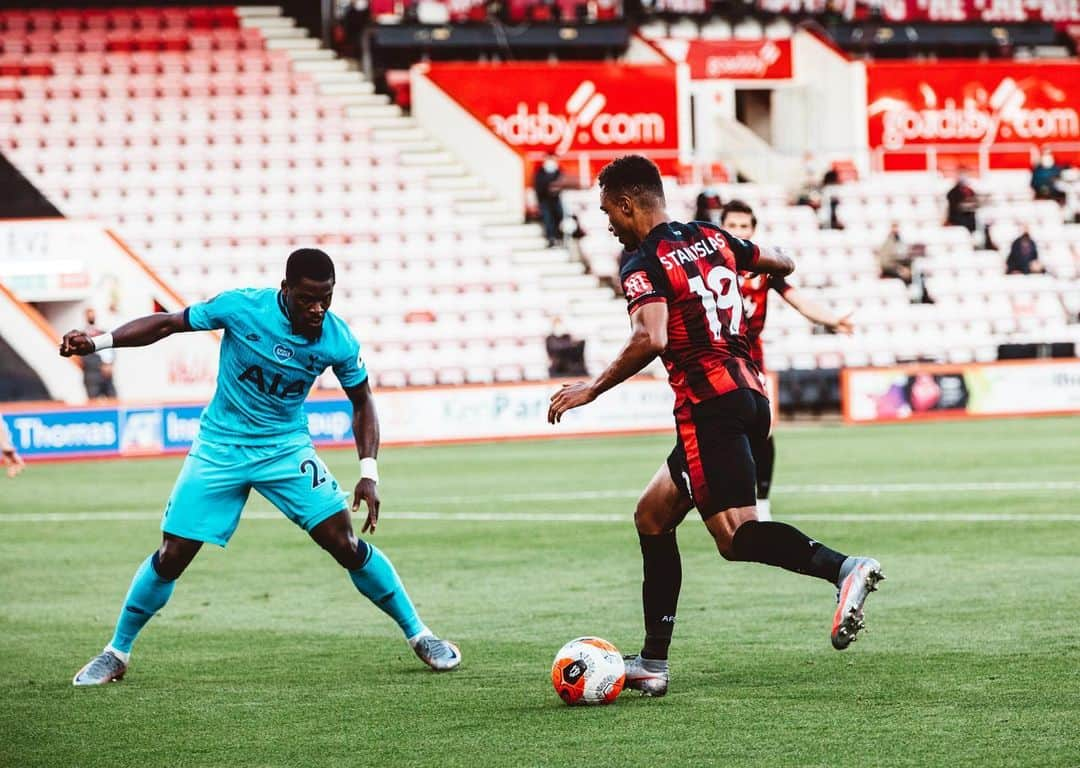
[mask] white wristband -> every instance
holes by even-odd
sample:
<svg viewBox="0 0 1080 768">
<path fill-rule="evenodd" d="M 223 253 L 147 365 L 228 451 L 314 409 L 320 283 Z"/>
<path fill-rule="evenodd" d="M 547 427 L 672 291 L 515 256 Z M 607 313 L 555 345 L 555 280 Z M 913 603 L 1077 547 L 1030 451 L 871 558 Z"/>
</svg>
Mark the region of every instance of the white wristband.
<svg viewBox="0 0 1080 768">
<path fill-rule="evenodd" d="M 368 457 L 360 459 L 361 479 L 370 479 L 377 484 L 379 480 L 378 474 L 377 463 L 375 458 Z"/>
<path fill-rule="evenodd" d="M 114 347 L 113 346 L 113 337 L 112 333 L 105 333 L 100 335 L 89 337 L 95 352 Z"/>
</svg>

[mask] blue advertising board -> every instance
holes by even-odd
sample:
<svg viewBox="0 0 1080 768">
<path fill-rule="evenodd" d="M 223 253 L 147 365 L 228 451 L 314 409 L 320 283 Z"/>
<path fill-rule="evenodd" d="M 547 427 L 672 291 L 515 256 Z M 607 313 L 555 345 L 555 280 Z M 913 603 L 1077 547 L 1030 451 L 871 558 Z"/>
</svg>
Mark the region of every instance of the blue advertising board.
<svg viewBox="0 0 1080 768">
<path fill-rule="evenodd" d="M 47 408 L 6 412 L 1 416 L 9 427 L 16 450 L 26 459 L 113 457 L 186 452 L 198 433 L 200 416 L 205 406 L 201 404 L 134 407 L 78 408 Z M 306 406 L 312 438 L 317 445 L 347 444 L 352 441 L 352 405 L 347 399 L 321 400 L 307 401 Z"/>
</svg>

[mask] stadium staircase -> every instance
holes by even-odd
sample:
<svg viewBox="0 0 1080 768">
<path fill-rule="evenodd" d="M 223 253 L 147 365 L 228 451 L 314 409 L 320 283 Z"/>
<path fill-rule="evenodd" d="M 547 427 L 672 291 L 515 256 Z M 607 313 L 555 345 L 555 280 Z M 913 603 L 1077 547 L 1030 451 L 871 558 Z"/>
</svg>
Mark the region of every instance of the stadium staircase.
<svg viewBox="0 0 1080 768">
<path fill-rule="evenodd" d="M 719 159 L 737 172 L 743 178 L 765 184 L 777 184 L 793 189 L 801 179 L 803 172 L 799 162 L 788 155 L 782 154 L 745 124 L 733 118 L 717 118 L 714 124 L 717 145 L 722 148 Z"/>
<path fill-rule="evenodd" d="M 433 138 L 374 88 L 354 66 L 323 47 L 275 7 L 1 11 L 3 51 L 0 55 L 0 150 L 68 216 L 98 220 L 115 230 L 188 301 L 201 300 L 229 287 L 277 284 L 288 251 L 317 244 L 332 254 L 340 264 L 336 307 L 364 341 L 379 386 L 545 379 L 548 373 L 543 343 L 555 314 L 578 315 L 614 301 L 565 251 L 547 251 L 538 226 L 523 224 Z"/>
</svg>

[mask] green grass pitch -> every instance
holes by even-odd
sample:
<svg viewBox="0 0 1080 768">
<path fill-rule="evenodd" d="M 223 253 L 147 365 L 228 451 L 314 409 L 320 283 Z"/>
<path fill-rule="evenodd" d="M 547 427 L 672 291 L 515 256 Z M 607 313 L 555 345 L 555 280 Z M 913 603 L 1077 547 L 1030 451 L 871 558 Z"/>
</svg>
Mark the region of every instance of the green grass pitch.
<svg viewBox="0 0 1080 768">
<path fill-rule="evenodd" d="M 570 637 L 594 633 L 634 652 L 641 640 L 639 553 L 631 519 L 636 494 L 668 453 L 670 436 L 388 449 L 381 456 L 383 519 L 374 540 L 392 557 L 429 626 L 461 644 L 463 668 L 440 677 L 414 659 L 390 621 L 360 597 L 330 558 L 256 496 L 227 552 L 208 545 L 180 582 L 172 601 L 139 638 L 126 680 L 102 689 L 74 690 L 70 678 L 107 641 L 131 574 L 158 542 L 158 518 L 179 465 L 179 459 L 32 466 L 14 483 L 0 479 L 0 766 L 238 766 L 873 766 L 1080 766 L 1080 417 L 876 427 L 781 428 L 773 514 L 841 550 L 878 556 L 889 579 L 868 603 L 868 629 L 847 652 L 832 651 L 827 637 L 835 596 L 827 584 L 763 566 L 722 561 L 695 516 L 679 529 L 685 579 L 672 657 L 672 693 L 657 701 L 626 694 L 611 708 L 568 709 L 557 699 L 547 678 L 554 653 Z M 345 486 L 359 473 L 350 451 L 323 454 Z"/>
</svg>

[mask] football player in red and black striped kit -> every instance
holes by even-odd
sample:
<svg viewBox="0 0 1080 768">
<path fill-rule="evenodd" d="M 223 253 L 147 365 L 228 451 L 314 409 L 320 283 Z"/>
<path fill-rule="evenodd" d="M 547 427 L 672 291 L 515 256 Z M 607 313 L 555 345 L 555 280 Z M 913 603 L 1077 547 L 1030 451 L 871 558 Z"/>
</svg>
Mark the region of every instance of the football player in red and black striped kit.
<svg viewBox="0 0 1080 768">
<path fill-rule="evenodd" d="M 863 625 L 863 602 L 882 577 L 879 564 L 871 558 L 848 557 L 824 546 L 786 523 L 757 521 L 753 445 L 767 440 L 771 416 L 759 370 L 751 359 L 738 276 L 740 270 L 785 276 L 794 270 L 793 261 L 778 249 L 761 248 L 704 222 L 680 223 L 668 217 L 660 173 L 650 160 L 633 154 L 613 161 L 600 173 L 601 207 L 609 218 L 609 229 L 630 253 L 620 270 L 633 333 L 612 364 L 593 381 L 569 384 L 553 395 L 548 416 L 556 424 L 566 411 L 587 404 L 661 356 L 675 394 L 676 448 L 656 473 L 639 500 L 634 516 L 643 558 L 644 645 L 640 654 L 627 658 L 627 687 L 654 696 L 664 696 L 669 685 L 668 659 L 682 574 L 675 530 L 691 506 L 696 506 L 721 555 L 728 560 L 761 562 L 827 580 L 840 590 L 831 636 L 834 648 L 845 649 Z"/>
<path fill-rule="evenodd" d="M 822 325 L 832 332 L 852 334 L 851 312 L 843 316 L 834 315 L 818 305 L 780 275 L 743 272 L 739 274 L 739 286 L 748 325 L 747 332 L 751 358 L 763 375 L 765 370 L 763 344 L 761 336 L 765 325 L 770 291 L 775 291 L 791 306 L 810 321 Z M 769 499 L 775 459 L 775 446 L 771 433 L 763 444 L 755 445 L 754 457 L 757 481 L 757 516 L 760 521 L 772 520 Z M 720 225 L 725 232 L 744 240 L 752 240 L 756 230 L 757 219 L 751 207 L 741 200 L 733 200 L 722 207 Z"/>
</svg>

